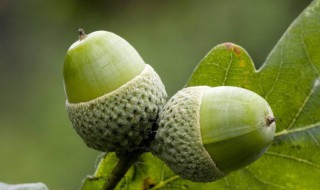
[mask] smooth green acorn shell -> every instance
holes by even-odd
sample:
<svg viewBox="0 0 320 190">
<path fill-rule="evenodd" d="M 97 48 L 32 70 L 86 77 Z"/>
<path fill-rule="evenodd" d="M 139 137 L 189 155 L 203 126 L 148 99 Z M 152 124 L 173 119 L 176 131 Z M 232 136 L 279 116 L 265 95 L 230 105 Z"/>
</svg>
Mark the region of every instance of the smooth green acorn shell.
<svg viewBox="0 0 320 190">
<path fill-rule="evenodd" d="M 159 128 L 151 147 L 153 153 L 165 162 L 172 170 L 183 178 L 198 182 L 210 182 L 222 178 L 230 172 L 245 166 L 253 162 L 261 156 L 273 141 L 275 130 L 275 123 L 267 120 L 274 117 L 269 105 L 264 99 L 255 93 L 241 88 L 224 86 L 215 88 L 204 86 L 186 88 L 180 91 L 171 98 L 160 113 L 158 122 Z"/>
<path fill-rule="evenodd" d="M 145 64 L 143 60 L 136 50 L 124 39 L 114 33 L 105 31 L 96 31 L 84 36 L 79 40 L 72 44 L 68 50 L 65 58 L 63 71 L 65 91 L 69 102 L 74 103 L 89 101 L 93 99 L 115 90 L 141 73 L 145 69 Z"/>
</svg>

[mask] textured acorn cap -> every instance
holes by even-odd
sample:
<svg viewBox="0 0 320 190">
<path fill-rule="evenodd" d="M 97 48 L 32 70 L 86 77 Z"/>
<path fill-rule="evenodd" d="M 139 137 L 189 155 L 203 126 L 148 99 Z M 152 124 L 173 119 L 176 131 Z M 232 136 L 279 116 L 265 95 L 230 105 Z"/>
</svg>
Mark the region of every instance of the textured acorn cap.
<svg viewBox="0 0 320 190">
<path fill-rule="evenodd" d="M 204 86 L 184 88 L 173 96 L 164 107 L 159 116 L 159 128 L 151 147 L 153 153 L 161 159 L 177 174 L 183 178 L 198 182 L 207 182 L 219 179 L 226 175 L 231 171 L 247 165 L 257 159 L 267 148 L 271 143 L 274 137 L 275 125 L 272 120 L 273 116 L 272 112 L 269 106 L 263 98 L 253 92 L 237 87 L 217 87 L 213 88 Z"/>
<path fill-rule="evenodd" d="M 72 123 L 74 128 L 88 146 L 101 151 L 129 152 L 141 148 L 143 148 L 149 137 L 149 134 L 157 117 L 158 112 L 165 103 L 167 95 L 163 84 L 160 78 L 150 65 L 146 65 L 142 73 L 137 76 L 117 89 L 111 92 L 90 101 L 77 103 L 71 103 L 67 100 L 66 104 L 68 116 Z"/>
<path fill-rule="evenodd" d="M 224 177 L 225 175 L 215 164 L 204 147 L 201 139 L 200 124 L 200 111 L 201 99 L 206 87 L 189 87 L 191 88 L 186 88 L 180 91 L 172 97 L 164 107 L 159 116 L 159 127 L 154 141 L 151 146 L 152 152 L 165 162 L 173 171 L 182 177 L 194 181 L 212 181 Z"/>
</svg>

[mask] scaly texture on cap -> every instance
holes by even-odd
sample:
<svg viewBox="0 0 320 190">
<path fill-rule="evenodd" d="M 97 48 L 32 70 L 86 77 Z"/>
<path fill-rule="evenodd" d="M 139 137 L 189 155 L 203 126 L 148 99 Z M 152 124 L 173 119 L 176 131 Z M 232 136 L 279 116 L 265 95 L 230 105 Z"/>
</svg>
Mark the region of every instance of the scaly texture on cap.
<svg viewBox="0 0 320 190">
<path fill-rule="evenodd" d="M 216 180 L 225 176 L 225 175 L 216 165 L 204 147 L 202 142 L 200 126 L 200 106 L 202 97 L 206 87 L 200 86 L 202 87 L 194 87 L 186 88 L 180 91 L 169 100 L 159 115 L 159 128 L 154 141 L 151 146 L 152 152 L 165 162 L 173 171 L 182 177 L 194 181 L 199 181 L 206 182 Z"/>
<path fill-rule="evenodd" d="M 159 111 L 164 106 L 167 95 L 164 86 L 162 83 L 160 78 L 152 68 L 152 67 L 146 64 L 146 66 L 142 73 L 120 87 L 116 90 L 97 98 L 87 102 L 73 103 L 66 102 L 68 116 L 77 132 L 89 147 L 102 151 L 128 152 L 133 151 L 139 148 L 144 148 L 144 141 L 148 140 L 150 131 L 152 130 L 152 126 L 156 119 Z"/>
</svg>

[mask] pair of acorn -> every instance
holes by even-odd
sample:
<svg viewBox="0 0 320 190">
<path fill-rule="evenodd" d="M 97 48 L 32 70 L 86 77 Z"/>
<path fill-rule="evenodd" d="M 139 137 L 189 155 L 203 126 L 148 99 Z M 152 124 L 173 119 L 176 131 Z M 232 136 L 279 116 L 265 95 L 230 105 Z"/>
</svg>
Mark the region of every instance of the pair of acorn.
<svg viewBox="0 0 320 190">
<path fill-rule="evenodd" d="M 264 99 L 252 91 L 237 87 L 224 86 L 218 87 L 198 86 L 185 88 L 179 91 L 166 103 L 167 94 L 164 86 L 159 76 L 150 65 L 146 64 L 134 48 L 125 40 L 114 33 L 103 31 L 97 31 L 87 35 L 80 29 L 80 39 L 71 45 L 67 53 L 64 64 L 64 84 L 67 97 L 66 105 L 68 116 L 72 123 L 74 128 L 88 146 L 99 151 L 114 152 L 118 154 L 141 150 L 150 151 L 162 160 L 177 174 L 183 178 L 198 182 L 207 182 L 216 180 L 225 176 L 230 172 L 246 166 L 253 162 L 263 154 L 273 141 L 275 130 L 274 116 L 270 107 Z"/>
</svg>

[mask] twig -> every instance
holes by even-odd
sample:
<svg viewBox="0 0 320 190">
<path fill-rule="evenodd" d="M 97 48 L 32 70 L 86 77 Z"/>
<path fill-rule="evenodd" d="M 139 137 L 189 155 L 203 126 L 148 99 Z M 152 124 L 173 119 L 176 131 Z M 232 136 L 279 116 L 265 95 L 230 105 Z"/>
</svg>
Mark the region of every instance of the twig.
<svg viewBox="0 0 320 190">
<path fill-rule="evenodd" d="M 119 160 L 117 164 L 113 170 L 110 176 L 108 176 L 108 180 L 104 185 L 102 189 L 103 190 L 113 190 L 119 182 L 129 169 L 133 163 L 137 162 L 136 161 L 142 153 L 142 151 L 136 151 L 134 152 L 127 153 L 119 155 L 118 156 Z"/>
</svg>

